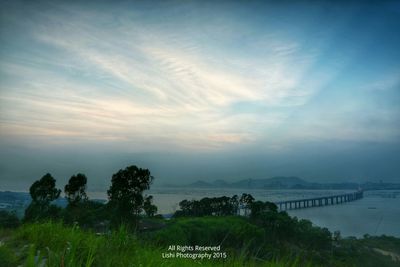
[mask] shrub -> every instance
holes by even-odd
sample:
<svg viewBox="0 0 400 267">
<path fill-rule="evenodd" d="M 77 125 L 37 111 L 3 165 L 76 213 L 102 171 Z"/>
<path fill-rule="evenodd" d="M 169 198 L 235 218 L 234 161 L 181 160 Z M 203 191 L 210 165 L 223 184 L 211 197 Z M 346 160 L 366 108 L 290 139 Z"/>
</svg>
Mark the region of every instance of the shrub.
<svg viewBox="0 0 400 267">
<path fill-rule="evenodd" d="M 16 212 L 0 211 L 0 227 L 9 228 L 14 228 L 19 226 L 20 224 L 20 222 L 18 218 L 15 213 Z"/>
</svg>

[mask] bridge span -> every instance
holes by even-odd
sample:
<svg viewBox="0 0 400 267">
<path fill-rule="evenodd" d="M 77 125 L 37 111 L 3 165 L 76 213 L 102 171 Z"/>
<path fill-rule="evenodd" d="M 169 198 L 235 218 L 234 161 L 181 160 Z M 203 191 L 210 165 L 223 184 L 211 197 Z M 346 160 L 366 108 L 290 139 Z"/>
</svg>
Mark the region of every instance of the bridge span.
<svg viewBox="0 0 400 267">
<path fill-rule="evenodd" d="M 363 198 L 363 190 L 357 190 L 359 191 L 344 194 L 328 196 L 304 199 L 292 200 L 275 202 L 275 203 L 280 211 L 296 209 L 300 209 L 307 208 L 324 206 L 341 204 L 341 203 L 354 201 Z"/>
</svg>

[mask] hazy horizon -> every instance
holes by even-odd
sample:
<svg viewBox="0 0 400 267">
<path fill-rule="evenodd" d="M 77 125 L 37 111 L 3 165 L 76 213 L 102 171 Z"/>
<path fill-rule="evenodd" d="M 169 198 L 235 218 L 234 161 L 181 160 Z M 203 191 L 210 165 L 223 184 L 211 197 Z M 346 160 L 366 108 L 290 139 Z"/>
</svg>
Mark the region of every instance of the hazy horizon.
<svg viewBox="0 0 400 267">
<path fill-rule="evenodd" d="M 90 191 L 105 190 L 109 185 L 112 174 L 129 165 L 150 169 L 157 185 L 221 179 L 232 181 L 280 176 L 297 176 L 312 182 L 364 182 L 371 181 L 400 182 L 400 3 L 396 1 L 253 1 L 249 3 L 242 1 L 141 1 L 134 3 L 101 1 L 96 3 L 51 1 L 1 1 L 0 8 L 0 190 L 27 190 L 33 182 L 49 171 L 57 180 L 57 186 L 62 188 L 71 175 L 81 172 L 88 176 Z"/>
</svg>

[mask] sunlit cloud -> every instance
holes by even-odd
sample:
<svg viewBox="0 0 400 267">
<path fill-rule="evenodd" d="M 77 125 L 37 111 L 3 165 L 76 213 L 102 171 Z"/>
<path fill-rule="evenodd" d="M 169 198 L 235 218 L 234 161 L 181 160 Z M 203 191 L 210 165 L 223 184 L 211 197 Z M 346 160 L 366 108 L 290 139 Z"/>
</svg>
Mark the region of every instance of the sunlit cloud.
<svg viewBox="0 0 400 267">
<path fill-rule="evenodd" d="M 274 145 L 274 139 L 294 140 L 309 136 L 313 138 L 369 139 L 390 139 L 398 135 L 398 127 L 393 127 L 388 134 L 364 131 L 367 126 L 360 124 L 360 129 L 349 130 L 339 126 L 345 123 L 357 123 L 343 116 L 327 122 L 317 114 L 302 117 L 307 123 L 297 126 L 293 113 L 297 116 L 315 104 L 316 99 L 335 86 L 335 79 L 343 79 L 343 70 L 349 65 L 349 59 L 326 59 L 327 41 L 320 40 L 310 47 L 308 38 L 294 38 L 287 34 L 282 34 L 272 28 L 264 33 L 262 27 L 252 36 L 239 31 L 235 32 L 232 20 L 228 19 L 224 27 L 203 27 L 204 32 L 198 33 L 199 25 L 189 22 L 185 27 L 173 28 L 181 22 L 170 17 L 164 26 L 149 18 L 143 19 L 139 11 L 118 10 L 118 18 L 101 10 L 80 9 L 73 6 L 58 6 L 51 12 L 32 11 L 32 17 L 15 22 L 26 29 L 26 37 L 33 45 L 24 47 L 24 57 L 16 55 L 5 58 L 0 66 L 1 75 L 4 79 L 0 86 L 1 119 L 2 135 L 41 136 L 99 140 L 111 140 L 129 143 L 134 148 L 140 147 L 144 140 L 159 145 L 184 147 L 194 149 L 219 149 L 229 145 L 264 142 Z M 398 84 L 398 79 L 391 78 L 369 85 L 373 88 L 387 88 Z M 243 38 L 243 47 L 231 47 L 227 50 L 221 43 L 234 42 Z"/>
</svg>

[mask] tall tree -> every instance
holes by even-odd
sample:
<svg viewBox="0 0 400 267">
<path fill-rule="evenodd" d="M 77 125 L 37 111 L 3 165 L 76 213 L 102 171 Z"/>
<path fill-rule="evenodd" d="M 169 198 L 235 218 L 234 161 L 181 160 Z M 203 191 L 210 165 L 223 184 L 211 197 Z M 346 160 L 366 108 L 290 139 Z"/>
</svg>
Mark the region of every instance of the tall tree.
<svg viewBox="0 0 400 267">
<path fill-rule="evenodd" d="M 118 223 L 124 222 L 125 223 L 136 223 L 138 215 L 139 215 L 143 208 L 143 204 L 144 200 L 143 195 L 143 191 L 148 190 L 154 178 L 153 177 L 148 169 L 143 169 L 133 165 L 119 171 L 113 175 L 110 188 L 107 192 L 109 199 L 109 205 L 112 207 L 116 214 L 113 218 Z"/>
<path fill-rule="evenodd" d="M 153 196 L 149 195 L 150 196 L 146 196 L 144 200 L 143 209 L 148 217 L 151 217 L 155 215 L 157 211 L 157 206 L 156 206 L 152 203 L 153 199 Z"/>
<path fill-rule="evenodd" d="M 39 204 L 47 205 L 48 204 L 52 201 L 58 198 L 61 192 L 61 190 L 56 188 L 55 185 L 56 180 L 50 175 L 52 174 L 47 173 L 39 180 L 34 182 L 30 188 L 30 194 L 33 202 L 35 202 Z"/>
<path fill-rule="evenodd" d="M 25 211 L 24 221 L 31 221 L 46 218 L 59 218 L 61 209 L 55 205 L 51 205 L 51 202 L 58 198 L 61 192 L 61 190 L 55 187 L 56 180 L 50 175 L 52 174 L 46 173 L 41 179 L 34 182 L 31 186 L 29 190 L 32 200 L 32 201 Z"/>
<path fill-rule="evenodd" d="M 240 201 L 240 204 L 244 207 L 245 215 L 246 216 L 247 216 L 248 208 L 249 210 L 250 206 L 253 202 L 255 200 L 253 196 L 250 194 L 243 193 L 239 201 Z"/>
<path fill-rule="evenodd" d="M 69 180 L 68 184 L 66 185 L 65 186 L 64 191 L 69 204 L 73 206 L 76 205 L 82 201 L 86 201 L 88 199 L 85 191 L 86 189 L 87 179 L 85 175 L 80 173 L 76 174 L 78 175 L 73 175 Z"/>
<path fill-rule="evenodd" d="M 232 206 L 233 211 L 232 211 L 234 215 L 238 215 L 239 209 L 239 197 L 236 195 L 235 195 L 230 198 L 230 202 Z"/>
</svg>

